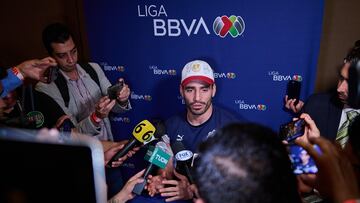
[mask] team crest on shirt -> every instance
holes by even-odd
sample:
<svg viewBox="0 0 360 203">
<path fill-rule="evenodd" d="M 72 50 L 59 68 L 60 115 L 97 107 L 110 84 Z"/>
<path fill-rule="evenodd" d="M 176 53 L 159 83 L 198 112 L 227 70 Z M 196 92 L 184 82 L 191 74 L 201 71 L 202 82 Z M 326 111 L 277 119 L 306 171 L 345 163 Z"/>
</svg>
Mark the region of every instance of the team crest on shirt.
<svg viewBox="0 0 360 203">
<path fill-rule="evenodd" d="M 182 141 L 184 136 L 185 135 L 177 135 L 176 141 L 177 140 L 178 141 Z"/>
<path fill-rule="evenodd" d="M 207 139 L 215 135 L 216 131 L 216 129 L 213 129 L 213 130 L 209 132 L 206 138 Z"/>
</svg>

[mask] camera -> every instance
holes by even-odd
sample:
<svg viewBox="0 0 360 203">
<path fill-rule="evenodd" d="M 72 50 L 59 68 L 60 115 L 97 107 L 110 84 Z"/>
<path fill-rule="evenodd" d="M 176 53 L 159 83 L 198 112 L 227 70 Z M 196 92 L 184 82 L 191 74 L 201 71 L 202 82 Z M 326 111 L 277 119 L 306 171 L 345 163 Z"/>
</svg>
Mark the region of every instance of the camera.
<svg viewBox="0 0 360 203">
<path fill-rule="evenodd" d="M 57 77 L 58 72 L 58 68 L 56 66 L 52 66 L 48 68 L 47 69 L 44 73 L 44 78 L 46 78 L 46 80 L 44 82 L 49 84 L 50 83 L 56 79 Z"/>
<path fill-rule="evenodd" d="M 279 135 L 282 140 L 286 140 L 287 142 L 291 142 L 297 138 L 298 137 L 302 136 L 304 133 L 305 127 L 305 123 L 304 119 L 300 119 L 298 120 L 289 122 L 280 126 Z"/>
<path fill-rule="evenodd" d="M 108 88 L 107 90 L 108 96 L 111 100 L 114 99 L 118 98 L 117 97 L 117 95 L 122 89 L 124 84 L 122 83 L 124 82 L 120 82 L 116 84 L 109 87 Z"/>
</svg>

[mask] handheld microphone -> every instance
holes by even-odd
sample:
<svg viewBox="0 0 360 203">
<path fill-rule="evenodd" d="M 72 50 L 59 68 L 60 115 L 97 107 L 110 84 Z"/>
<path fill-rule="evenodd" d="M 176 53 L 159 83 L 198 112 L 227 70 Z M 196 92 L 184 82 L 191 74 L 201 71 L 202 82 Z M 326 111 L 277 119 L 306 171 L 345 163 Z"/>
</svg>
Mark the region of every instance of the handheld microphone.
<svg viewBox="0 0 360 203">
<path fill-rule="evenodd" d="M 144 158 L 146 160 L 150 163 L 146 169 L 144 175 L 143 174 L 144 181 L 135 185 L 132 191 L 132 193 L 139 195 L 143 192 L 144 188 L 147 183 L 147 179 L 149 175 L 150 175 L 154 168 L 158 167 L 164 169 L 169 161 L 171 156 L 161 149 L 164 145 L 165 143 L 161 141 L 156 144 L 156 147 L 152 146 L 149 146 L 149 148 Z"/>
<path fill-rule="evenodd" d="M 182 142 L 177 141 L 172 144 L 172 148 L 174 152 L 175 156 L 176 164 L 175 170 L 179 173 L 185 176 L 186 176 L 189 181 L 190 185 L 194 183 L 190 170 L 190 166 L 192 161 L 193 155 L 193 154 L 190 150 L 186 150 Z"/>
<path fill-rule="evenodd" d="M 156 130 L 154 126 L 147 120 L 143 120 L 137 125 L 135 127 L 132 133 L 134 137 L 130 139 L 128 143 L 118 152 L 114 155 L 108 163 L 107 165 L 108 167 L 112 167 L 112 162 L 117 160 L 125 155 L 133 148 L 140 145 L 141 144 L 146 144 L 154 140 L 155 139 L 154 132 L 156 132 Z"/>
</svg>

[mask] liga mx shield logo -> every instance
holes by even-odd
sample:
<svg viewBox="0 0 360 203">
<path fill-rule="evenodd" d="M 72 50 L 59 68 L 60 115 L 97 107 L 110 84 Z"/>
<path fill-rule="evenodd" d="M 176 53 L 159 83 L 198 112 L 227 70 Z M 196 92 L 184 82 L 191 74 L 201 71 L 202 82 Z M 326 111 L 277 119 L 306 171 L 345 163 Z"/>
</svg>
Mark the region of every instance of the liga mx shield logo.
<svg viewBox="0 0 360 203">
<path fill-rule="evenodd" d="M 215 34 L 223 38 L 225 38 L 226 37 L 228 33 L 234 38 L 238 37 L 238 36 L 242 35 L 245 29 L 245 23 L 241 16 L 238 16 L 232 15 L 229 17 L 225 16 L 218 17 L 214 20 L 213 27 Z"/>
</svg>

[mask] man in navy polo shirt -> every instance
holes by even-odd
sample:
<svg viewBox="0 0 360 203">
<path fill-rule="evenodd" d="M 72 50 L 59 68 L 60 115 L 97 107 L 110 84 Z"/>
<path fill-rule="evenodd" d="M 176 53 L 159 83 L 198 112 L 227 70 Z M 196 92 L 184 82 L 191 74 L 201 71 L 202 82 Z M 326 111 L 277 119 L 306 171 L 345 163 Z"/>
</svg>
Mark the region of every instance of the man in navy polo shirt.
<svg viewBox="0 0 360 203">
<path fill-rule="evenodd" d="M 216 87 L 213 70 L 207 62 L 199 60 L 195 60 L 186 64 L 182 71 L 182 77 L 180 87 L 180 93 L 184 100 L 186 107 L 186 111 L 169 118 L 166 122 L 167 131 L 172 144 L 175 142 L 182 142 L 185 148 L 196 154 L 199 143 L 214 135 L 216 130 L 230 123 L 238 121 L 238 120 L 233 114 L 213 105 L 212 100 L 216 93 Z M 184 178 L 180 178 L 176 175 L 181 180 L 166 180 L 165 183 L 168 187 L 159 189 L 161 196 L 165 196 L 168 200 L 193 199 L 193 191 L 189 189 L 190 185 Z"/>
<path fill-rule="evenodd" d="M 216 93 L 216 87 L 213 70 L 207 62 L 199 60 L 195 60 L 186 64 L 182 71 L 182 77 L 180 87 L 180 93 L 184 100 L 186 107 L 186 111 L 174 116 L 167 120 L 166 124 L 167 130 L 171 140 L 171 142 L 178 141 L 182 142 L 187 149 L 195 153 L 198 144 L 214 134 L 216 130 L 231 122 L 237 121 L 237 118 L 232 114 L 212 104 L 212 99 Z"/>
<path fill-rule="evenodd" d="M 182 142 L 185 148 L 195 154 L 199 143 L 214 135 L 216 130 L 228 124 L 239 120 L 234 115 L 212 104 L 212 99 L 215 95 L 216 91 L 216 86 L 213 71 L 209 64 L 204 61 L 196 60 L 186 64 L 182 71 L 182 77 L 180 87 L 180 93 L 184 100 L 186 105 L 186 111 L 169 118 L 166 122 L 167 132 L 172 145 L 176 142 Z M 138 196 L 131 202 L 171 202 L 175 201 L 178 203 L 191 202 L 194 197 L 195 186 L 190 184 L 189 180 L 184 176 L 175 172 L 171 163 L 161 175 L 150 177 L 148 188 L 151 197 Z"/>
</svg>

